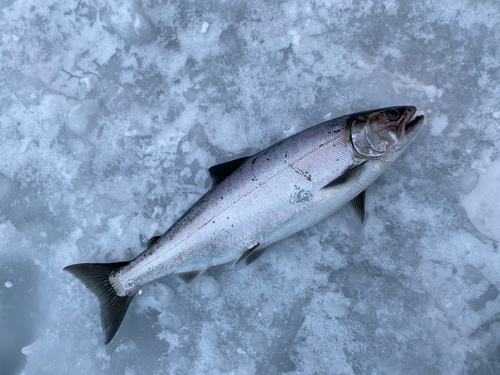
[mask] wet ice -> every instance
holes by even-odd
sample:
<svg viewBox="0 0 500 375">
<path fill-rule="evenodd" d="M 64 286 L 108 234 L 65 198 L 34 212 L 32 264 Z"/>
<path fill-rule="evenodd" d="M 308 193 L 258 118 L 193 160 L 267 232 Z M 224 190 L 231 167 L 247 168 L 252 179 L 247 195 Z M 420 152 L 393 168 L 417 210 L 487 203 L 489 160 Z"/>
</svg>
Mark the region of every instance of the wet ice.
<svg viewBox="0 0 500 375">
<path fill-rule="evenodd" d="M 495 374 L 500 372 L 500 256 L 498 250 L 500 170 L 500 13 L 497 2 L 374 1 L 370 0 L 260 2 L 52 1 L 40 3 L 29 1 L 2 2 L 0 62 L 0 320 L 0 374 L 60 374 L 217 373 L 252 374 L 275 373 Z M 348 207 L 320 224 L 271 247 L 257 262 L 238 271 L 226 265 L 211 269 L 187 286 L 170 276 L 145 286 L 134 300 L 118 334 L 108 347 L 103 346 L 96 298 L 61 268 L 76 262 L 127 261 L 142 251 L 150 237 L 162 233 L 209 188 L 208 168 L 214 164 L 246 156 L 304 128 L 347 113 L 378 107 L 413 104 L 427 117 L 428 124 L 401 159 L 367 190 L 366 223 L 362 225 Z"/>
</svg>

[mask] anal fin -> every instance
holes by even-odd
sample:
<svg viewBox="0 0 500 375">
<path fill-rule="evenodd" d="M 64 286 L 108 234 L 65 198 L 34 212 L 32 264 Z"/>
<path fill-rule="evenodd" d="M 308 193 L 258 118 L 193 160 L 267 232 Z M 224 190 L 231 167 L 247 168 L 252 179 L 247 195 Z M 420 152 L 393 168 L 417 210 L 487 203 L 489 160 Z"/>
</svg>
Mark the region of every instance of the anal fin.
<svg viewBox="0 0 500 375">
<path fill-rule="evenodd" d="M 180 278 L 187 283 L 191 282 L 192 281 L 197 277 L 202 274 L 205 270 L 205 269 L 201 270 L 197 270 L 180 273 L 178 274 L 179 278 Z"/>
</svg>

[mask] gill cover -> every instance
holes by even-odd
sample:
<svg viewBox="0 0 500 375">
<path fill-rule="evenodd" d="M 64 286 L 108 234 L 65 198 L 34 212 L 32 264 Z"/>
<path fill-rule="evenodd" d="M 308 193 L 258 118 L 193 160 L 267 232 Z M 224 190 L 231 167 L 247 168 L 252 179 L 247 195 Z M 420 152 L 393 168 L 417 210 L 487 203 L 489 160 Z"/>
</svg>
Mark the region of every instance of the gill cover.
<svg viewBox="0 0 500 375">
<path fill-rule="evenodd" d="M 395 107 L 385 108 L 375 111 L 365 112 L 350 116 L 351 137 L 351 141 L 354 148 L 358 154 L 367 159 L 383 159 L 394 151 L 399 149 L 406 132 L 406 126 L 417 109 L 412 106 L 404 106 L 400 107 Z"/>
</svg>

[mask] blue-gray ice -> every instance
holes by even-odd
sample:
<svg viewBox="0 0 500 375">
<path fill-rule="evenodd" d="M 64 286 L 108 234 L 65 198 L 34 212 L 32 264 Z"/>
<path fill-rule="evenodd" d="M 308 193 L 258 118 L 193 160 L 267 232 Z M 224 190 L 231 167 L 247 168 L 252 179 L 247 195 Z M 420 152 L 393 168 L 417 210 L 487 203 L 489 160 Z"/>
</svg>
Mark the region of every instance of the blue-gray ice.
<svg viewBox="0 0 500 375">
<path fill-rule="evenodd" d="M 498 1 L 325 0 L 321 1 L 246 1 L 70 0 L 64 1 L 2 0 L 0 10 L 0 374 L 7 374 L 328 374 L 500 374 L 500 199 L 500 7 Z M 103 345 L 96 297 L 62 268 L 75 262 L 103 262 L 127 260 L 142 252 L 149 237 L 163 232 L 209 188 L 207 169 L 214 164 L 254 153 L 286 136 L 324 120 L 360 110 L 406 104 L 414 105 L 426 116 L 427 125 L 400 160 L 367 190 L 367 220 L 363 226 L 348 206 L 317 226 L 278 243 L 255 263 L 238 271 L 227 266 L 211 269 L 188 286 L 171 276 L 147 285 L 133 302 L 118 334 L 108 346 Z"/>
</svg>

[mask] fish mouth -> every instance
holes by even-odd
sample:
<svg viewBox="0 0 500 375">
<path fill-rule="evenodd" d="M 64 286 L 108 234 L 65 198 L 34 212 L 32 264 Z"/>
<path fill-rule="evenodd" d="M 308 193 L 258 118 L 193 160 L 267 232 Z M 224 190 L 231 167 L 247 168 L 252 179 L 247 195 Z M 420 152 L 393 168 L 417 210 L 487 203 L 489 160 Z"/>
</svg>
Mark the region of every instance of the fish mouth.
<svg viewBox="0 0 500 375">
<path fill-rule="evenodd" d="M 370 111 L 362 112 L 350 115 L 347 119 L 351 128 L 351 142 L 356 152 L 364 158 L 370 160 L 380 159 L 381 160 L 394 160 L 416 137 L 422 127 L 424 116 L 420 115 L 414 117 L 417 111 L 416 107 L 412 106 L 396 106 L 394 107 L 388 107 Z"/>
<path fill-rule="evenodd" d="M 412 121 L 412 118 L 416 112 L 416 107 L 412 106 L 407 106 L 409 107 L 405 107 L 405 110 L 399 121 L 399 127 L 398 125 L 399 130 L 398 132 L 400 137 L 404 137 L 414 132 L 414 130 L 418 129 L 424 118 L 423 115 L 416 116 Z"/>
<path fill-rule="evenodd" d="M 404 135 L 406 135 L 412 132 L 419 127 L 419 125 L 423 122 L 424 118 L 424 115 L 420 115 L 415 117 L 414 119 L 410 120 L 411 118 L 414 114 L 416 110 L 417 109 L 413 110 L 411 114 L 408 115 L 408 119 L 409 121 L 407 121 L 404 127 Z"/>
</svg>

